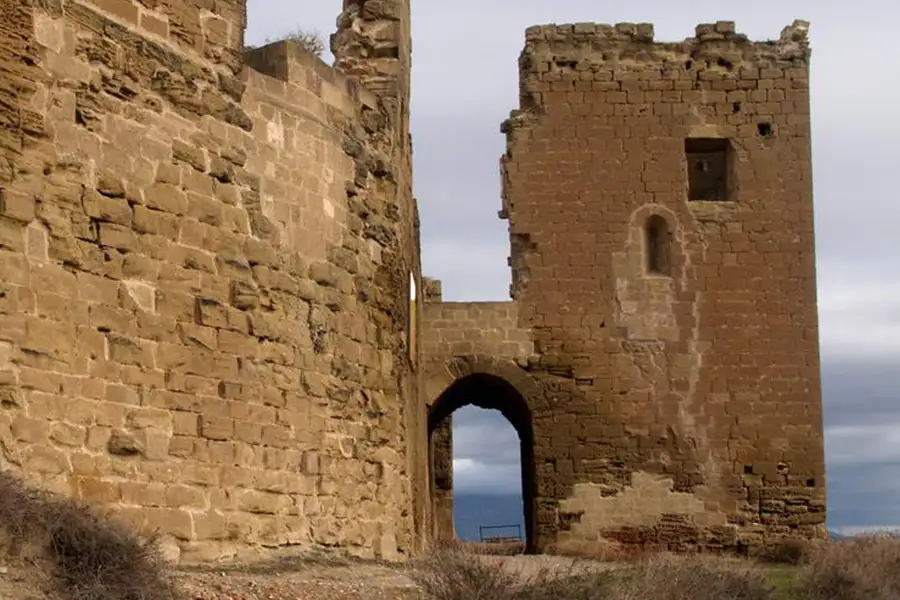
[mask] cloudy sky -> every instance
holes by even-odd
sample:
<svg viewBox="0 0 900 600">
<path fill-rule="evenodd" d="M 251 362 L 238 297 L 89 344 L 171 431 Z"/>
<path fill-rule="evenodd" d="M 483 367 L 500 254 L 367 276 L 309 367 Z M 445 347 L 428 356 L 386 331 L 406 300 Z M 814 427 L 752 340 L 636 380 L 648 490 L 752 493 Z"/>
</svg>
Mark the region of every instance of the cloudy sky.
<svg viewBox="0 0 900 600">
<path fill-rule="evenodd" d="M 807 0 L 764 0 L 731 4 L 702 0 L 605 3 L 597 0 L 456 0 L 451 2 L 413 0 L 414 56 L 412 122 L 415 150 L 415 191 L 420 203 L 425 271 L 443 281 L 446 300 L 507 300 L 509 280 L 507 223 L 498 219 L 499 199 L 498 161 L 505 143 L 498 126 L 517 103 L 517 61 L 527 25 L 557 22 L 653 22 L 658 40 L 679 40 L 692 35 L 695 24 L 723 19 L 736 21 L 739 30 L 755 39 L 774 38 L 797 17 L 811 21 L 814 170 L 822 354 L 831 527 L 900 526 L 900 254 L 892 242 L 900 217 L 900 202 L 892 179 L 900 157 L 895 140 L 900 138 L 900 114 L 895 106 L 900 86 L 893 41 L 900 16 L 900 3 L 890 0 L 821 1 Z M 518 444 L 514 432 L 499 414 L 467 408 L 455 413 L 456 491 L 501 492 L 518 489 Z M 298 27 L 328 35 L 333 31 L 342 0 L 249 0 L 247 44 L 260 44 Z"/>
</svg>

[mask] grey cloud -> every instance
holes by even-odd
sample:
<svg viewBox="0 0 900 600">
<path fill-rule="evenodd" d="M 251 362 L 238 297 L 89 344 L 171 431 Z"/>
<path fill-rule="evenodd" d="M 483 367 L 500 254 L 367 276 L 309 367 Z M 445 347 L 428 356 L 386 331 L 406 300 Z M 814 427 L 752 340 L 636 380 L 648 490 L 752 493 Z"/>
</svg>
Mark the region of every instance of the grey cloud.
<svg viewBox="0 0 900 600">
<path fill-rule="evenodd" d="M 895 421 L 900 424 L 900 371 L 897 360 L 885 359 L 879 362 L 861 361 L 848 359 L 838 360 L 822 359 L 822 385 L 824 401 L 824 418 L 826 427 L 860 427 L 881 425 Z"/>
<path fill-rule="evenodd" d="M 900 524 L 900 505 L 896 502 L 900 489 L 900 461 L 891 464 L 874 467 L 863 465 L 839 465 L 831 468 L 829 474 L 829 524 L 833 527 L 851 527 L 894 528 Z"/>
<path fill-rule="evenodd" d="M 829 3 L 816 0 L 775 1 L 724 6 L 711 0 L 687 0 L 676 7 L 660 0 L 599 6 L 595 0 L 548 2 L 544 0 L 459 0 L 451 4 L 422 0 L 412 0 L 414 37 L 412 118 L 415 152 L 415 191 L 421 205 L 424 272 L 443 280 L 447 300 L 508 300 L 508 239 L 505 221 L 498 221 L 499 191 L 498 160 L 505 148 L 499 125 L 517 103 L 517 61 L 527 25 L 555 22 L 654 22 L 657 39 L 679 40 L 691 35 L 695 24 L 725 18 L 735 20 L 740 30 L 754 38 L 773 38 L 797 16 L 811 20 L 813 146 L 819 289 L 831 525 L 898 524 L 900 515 L 893 506 L 900 467 L 900 457 L 874 451 L 872 445 L 892 443 L 894 422 L 900 431 L 899 374 L 900 356 L 900 286 L 885 285 L 900 280 L 894 231 L 900 215 L 893 179 L 896 170 L 894 142 L 900 131 L 893 104 L 900 89 L 900 77 L 892 53 L 883 49 L 900 17 L 900 4 L 886 0 Z M 518 465 L 509 449 L 519 449 L 513 429 L 497 415 L 460 411 L 456 418 L 458 489 L 480 490 L 515 489 L 519 482 Z M 258 44 L 298 26 L 331 34 L 342 0 L 319 0 L 298 4 L 284 0 L 249 0 L 248 43 Z"/>
<path fill-rule="evenodd" d="M 518 467 L 520 463 L 520 444 L 517 432 L 501 413 L 497 411 L 468 407 L 454 413 L 454 454 L 456 458 L 471 460 L 476 462 Z"/>
<path fill-rule="evenodd" d="M 454 456 L 454 490 L 458 493 L 515 493 L 521 491 L 520 441 L 514 428 L 499 412 L 471 407 L 464 407 L 453 414 Z"/>
<path fill-rule="evenodd" d="M 425 272 L 442 280 L 443 292 L 443 299 L 447 301 L 470 301 L 475 300 L 508 301 L 511 276 L 505 260 L 509 253 L 507 244 L 482 244 L 462 242 L 457 245 L 449 243 L 423 243 L 423 262 L 429 265 Z"/>
</svg>

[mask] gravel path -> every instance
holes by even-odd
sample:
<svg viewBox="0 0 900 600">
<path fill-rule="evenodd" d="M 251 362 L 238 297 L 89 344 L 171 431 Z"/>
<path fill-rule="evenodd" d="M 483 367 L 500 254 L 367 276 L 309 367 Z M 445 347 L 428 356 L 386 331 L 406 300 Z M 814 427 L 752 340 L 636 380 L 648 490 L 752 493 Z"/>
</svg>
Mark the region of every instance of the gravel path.
<svg viewBox="0 0 900 600">
<path fill-rule="evenodd" d="M 184 600 L 420 600 L 421 596 L 409 575 L 410 564 L 390 564 L 342 559 L 323 555 L 282 554 L 258 563 L 234 563 L 211 566 L 177 568 L 173 573 L 178 585 L 185 593 Z M 52 570 L 49 565 L 8 563 L 0 565 L 0 599 L 35 600 L 56 600 L 53 595 L 40 592 Z M 557 556 L 521 556 L 482 556 L 478 558 L 520 575 L 523 579 L 547 569 L 564 573 L 585 568 L 609 568 L 608 564 L 584 562 Z"/>
<path fill-rule="evenodd" d="M 284 556 L 278 559 L 258 564 L 237 564 L 211 568 L 181 569 L 175 575 L 181 588 L 187 592 L 187 600 L 396 600 L 417 598 L 415 586 L 406 575 L 404 567 L 367 562 L 335 559 Z"/>
<path fill-rule="evenodd" d="M 183 569 L 176 574 L 181 587 L 189 593 L 187 600 L 413 600 L 420 597 L 406 565 L 388 565 L 369 562 L 349 562 L 284 557 L 261 565 L 236 565 L 215 569 Z M 526 578 L 547 569 L 563 573 L 588 569 L 610 568 L 608 564 L 590 563 L 557 556 L 482 556 L 481 559 L 513 572 Z"/>
</svg>

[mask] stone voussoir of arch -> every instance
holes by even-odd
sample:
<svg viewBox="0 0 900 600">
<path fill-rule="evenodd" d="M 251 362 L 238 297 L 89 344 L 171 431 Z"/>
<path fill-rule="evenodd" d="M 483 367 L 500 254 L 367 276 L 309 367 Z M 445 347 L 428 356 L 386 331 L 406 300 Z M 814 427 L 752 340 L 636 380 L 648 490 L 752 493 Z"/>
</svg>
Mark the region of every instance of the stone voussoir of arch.
<svg viewBox="0 0 900 600">
<path fill-rule="evenodd" d="M 456 381 L 470 375 L 479 374 L 493 375 L 509 383 L 522 395 L 533 415 L 543 412 L 549 408 L 541 387 L 530 375 L 512 360 L 488 355 L 475 355 L 456 356 L 434 367 L 429 373 L 426 379 L 426 391 L 428 402 L 431 403 Z"/>
</svg>

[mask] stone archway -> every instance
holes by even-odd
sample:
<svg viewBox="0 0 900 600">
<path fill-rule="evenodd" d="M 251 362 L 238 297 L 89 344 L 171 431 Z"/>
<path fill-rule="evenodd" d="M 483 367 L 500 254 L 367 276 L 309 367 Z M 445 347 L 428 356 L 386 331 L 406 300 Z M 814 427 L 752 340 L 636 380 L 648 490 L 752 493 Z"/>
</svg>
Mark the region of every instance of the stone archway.
<svg viewBox="0 0 900 600">
<path fill-rule="evenodd" d="M 425 394 L 430 404 L 446 389 L 456 381 L 469 375 L 482 373 L 495 376 L 508 382 L 519 391 L 534 414 L 542 413 L 550 408 L 539 384 L 521 367 L 512 360 L 498 357 L 474 354 L 466 356 L 456 356 L 428 372 L 425 384 Z"/>
<path fill-rule="evenodd" d="M 433 470 L 431 480 L 432 502 L 443 504 L 434 511 L 435 519 L 452 519 L 452 476 L 442 488 L 436 487 L 436 477 L 446 477 L 439 469 L 452 469 L 452 444 L 448 425 L 450 414 L 464 406 L 471 405 L 499 411 L 515 429 L 519 437 L 526 546 L 528 551 L 536 551 L 538 544 L 537 509 L 537 485 L 534 446 L 534 414 L 547 408 L 540 386 L 520 367 L 511 361 L 487 356 L 455 357 L 432 372 L 426 381 L 426 392 L 429 400 L 428 421 L 429 446 L 432 465 L 439 465 L 437 473 Z M 436 522 L 437 532 L 453 531 L 447 523 Z"/>
</svg>

